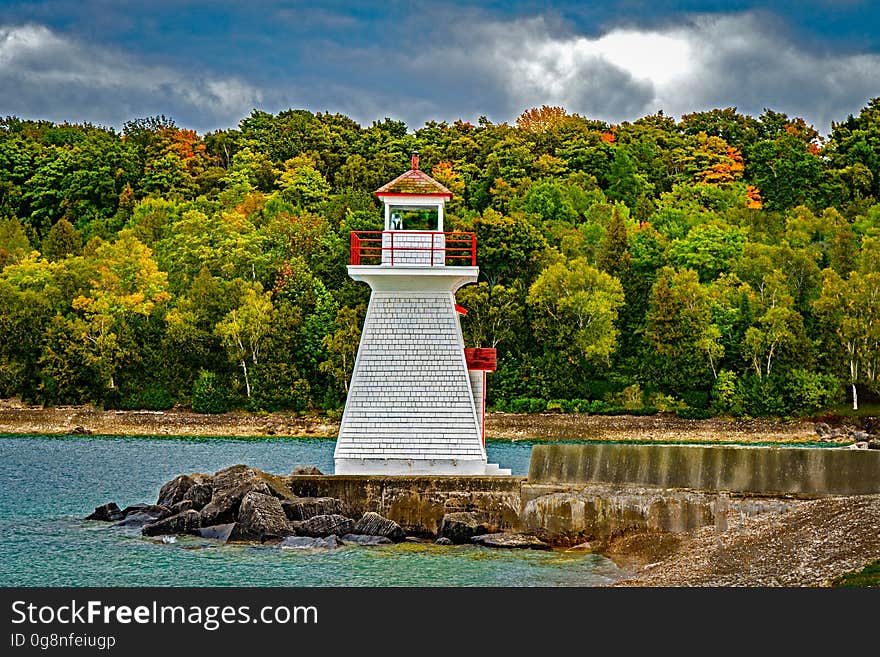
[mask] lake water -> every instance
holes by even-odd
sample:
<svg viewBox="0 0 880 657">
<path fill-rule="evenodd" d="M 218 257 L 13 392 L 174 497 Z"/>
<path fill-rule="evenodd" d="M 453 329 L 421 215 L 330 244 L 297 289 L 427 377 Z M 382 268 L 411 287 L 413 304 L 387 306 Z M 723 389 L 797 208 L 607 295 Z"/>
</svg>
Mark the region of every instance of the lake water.
<svg viewBox="0 0 880 657">
<path fill-rule="evenodd" d="M 221 545 L 197 538 L 179 538 L 174 544 L 142 537 L 137 530 L 111 529 L 107 523 L 82 521 L 97 505 L 113 500 L 121 507 L 140 502 L 155 502 L 159 487 L 179 473 L 211 472 L 242 462 L 273 473 L 286 474 L 297 464 L 315 464 L 324 472 L 332 472 L 333 439 L 271 439 L 21 436 L 0 436 L 0 586 L 593 586 L 608 584 L 623 575 L 613 562 L 601 556 L 561 552 L 494 550 L 472 546 L 440 546 L 418 543 L 371 547 L 353 546 L 324 551 L 283 550 L 275 546 Z M 532 444 L 489 442 L 487 449 L 489 461 L 526 475 Z"/>
</svg>

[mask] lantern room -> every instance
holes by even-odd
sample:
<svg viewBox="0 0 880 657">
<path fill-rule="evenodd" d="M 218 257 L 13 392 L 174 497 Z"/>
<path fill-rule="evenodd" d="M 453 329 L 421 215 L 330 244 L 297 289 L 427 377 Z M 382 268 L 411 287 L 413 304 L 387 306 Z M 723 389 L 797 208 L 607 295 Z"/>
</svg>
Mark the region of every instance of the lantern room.
<svg viewBox="0 0 880 657">
<path fill-rule="evenodd" d="M 375 194 L 384 204 L 384 231 L 417 231 L 444 232 L 444 205 L 452 196 L 450 190 L 420 170 L 418 152 L 413 152 L 411 158 L 411 168 L 407 171 L 377 190 Z"/>
</svg>

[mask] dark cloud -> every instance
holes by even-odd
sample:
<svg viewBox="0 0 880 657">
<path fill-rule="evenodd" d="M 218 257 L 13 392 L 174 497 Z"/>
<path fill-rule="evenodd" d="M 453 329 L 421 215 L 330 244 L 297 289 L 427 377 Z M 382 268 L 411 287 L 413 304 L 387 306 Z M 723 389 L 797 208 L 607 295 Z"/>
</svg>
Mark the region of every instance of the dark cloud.
<svg viewBox="0 0 880 657">
<path fill-rule="evenodd" d="M 262 94 L 250 85 L 235 78 L 211 77 L 195 77 L 169 67 L 145 65 L 124 53 L 83 43 L 63 36 L 41 25 L 0 26 L 0 114 L 63 121 L 84 121 L 118 127 L 127 119 L 157 114 L 173 115 L 185 123 L 191 122 L 203 128 L 231 125 L 261 102 Z"/>
<path fill-rule="evenodd" d="M 428 120 L 475 119 L 483 115 L 494 121 L 513 121 L 524 109 L 545 104 L 561 105 L 573 112 L 618 123 L 663 109 L 669 115 L 735 105 L 743 112 L 759 115 L 765 107 L 803 117 L 823 132 L 879 94 L 880 56 L 868 49 L 832 47 L 819 40 L 801 39 L 780 16 L 764 12 L 692 14 L 640 24 L 635 18 L 590 32 L 555 12 L 504 19 L 489 10 L 431 5 L 423 11 L 404 12 L 398 20 L 351 11 L 296 8 L 270 13 L 276 25 L 298 24 L 298 38 L 280 41 L 276 34 L 228 21 L 222 39 L 211 39 L 218 29 L 206 23 L 198 41 L 228 53 L 223 57 L 200 52 L 201 45 L 156 53 L 140 42 L 131 48 L 36 23 L 0 26 L 0 114 L 120 125 L 127 119 L 161 113 L 173 116 L 179 124 L 202 130 L 233 126 L 254 107 L 274 112 L 289 107 L 344 113 L 365 125 L 385 117 L 403 120 L 413 129 Z"/>
</svg>

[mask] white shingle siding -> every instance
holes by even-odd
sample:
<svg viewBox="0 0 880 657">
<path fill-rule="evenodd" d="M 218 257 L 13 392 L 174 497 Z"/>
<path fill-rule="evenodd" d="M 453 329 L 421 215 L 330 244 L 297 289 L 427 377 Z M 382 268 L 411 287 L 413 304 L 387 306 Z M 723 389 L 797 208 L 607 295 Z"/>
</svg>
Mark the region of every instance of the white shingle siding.
<svg viewBox="0 0 880 657">
<path fill-rule="evenodd" d="M 482 444 L 479 420 L 463 351 L 463 343 L 452 291 L 378 291 L 374 289 L 368 309 L 336 448 L 337 473 L 369 470 L 376 473 L 417 472 L 481 473 L 486 461 Z M 396 463 L 381 462 L 376 459 L 400 461 Z M 469 466 L 462 461 L 479 461 Z"/>
</svg>

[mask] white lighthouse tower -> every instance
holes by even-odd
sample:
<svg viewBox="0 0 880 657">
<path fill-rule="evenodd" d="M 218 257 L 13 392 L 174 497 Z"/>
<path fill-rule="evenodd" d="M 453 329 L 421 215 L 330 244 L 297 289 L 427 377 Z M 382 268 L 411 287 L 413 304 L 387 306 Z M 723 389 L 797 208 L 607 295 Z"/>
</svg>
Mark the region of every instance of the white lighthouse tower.
<svg viewBox="0 0 880 657">
<path fill-rule="evenodd" d="M 368 283 L 372 291 L 334 455 L 336 474 L 405 474 L 478 475 L 511 473 L 487 462 L 483 429 L 486 372 L 495 369 L 495 349 L 465 349 L 458 314 L 466 311 L 455 304 L 454 293 L 463 285 L 477 281 L 476 242 L 474 233 L 444 233 L 444 205 L 453 193 L 419 169 L 417 152 L 413 154 L 411 169 L 375 192 L 384 203 L 384 231 L 357 231 L 351 233 L 351 260 L 347 270 L 352 279 Z"/>
</svg>

